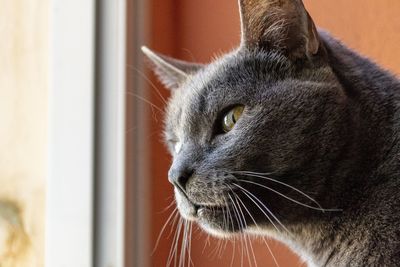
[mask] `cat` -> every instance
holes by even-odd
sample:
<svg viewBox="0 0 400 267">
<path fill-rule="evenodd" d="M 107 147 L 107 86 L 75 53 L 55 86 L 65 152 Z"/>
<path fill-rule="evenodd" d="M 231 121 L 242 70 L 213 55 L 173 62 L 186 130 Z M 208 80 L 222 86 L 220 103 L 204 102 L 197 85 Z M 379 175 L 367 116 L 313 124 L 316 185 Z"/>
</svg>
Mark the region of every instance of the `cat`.
<svg viewBox="0 0 400 267">
<path fill-rule="evenodd" d="M 400 222 L 399 131 L 400 81 L 392 74 L 351 50 L 325 32 L 317 28 L 301 0 L 239 0 L 242 35 L 240 47 L 208 64 L 189 63 L 158 54 L 145 47 L 142 49 L 162 83 L 172 91 L 166 110 L 165 125 L 165 140 L 173 159 L 167 178 L 173 184 L 178 211 L 185 220 L 195 222 L 207 232 L 218 237 L 227 238 L 246 233 L 272 237 L 285 243 L 301 256 L 309 266 L 400 266 Z"/>
</svg>

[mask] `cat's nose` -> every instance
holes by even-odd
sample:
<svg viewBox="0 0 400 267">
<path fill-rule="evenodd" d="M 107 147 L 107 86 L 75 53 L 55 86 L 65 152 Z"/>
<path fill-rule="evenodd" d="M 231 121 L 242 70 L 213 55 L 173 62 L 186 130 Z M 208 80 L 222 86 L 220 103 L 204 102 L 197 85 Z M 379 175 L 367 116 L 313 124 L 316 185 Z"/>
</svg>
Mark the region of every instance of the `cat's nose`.
<svg viewBox="0 0 400 267">
<path fill-rule="evenodd" d="M 193 172 L 192 170 L 185 168 L 181 168 L 171 167 L 168 173 L 168 179 L 174 186 L 179 188 L 180 189 L 184 192 L 186 191 L 186 185 L 190 177 L 192 176 Z"/>
</svg>

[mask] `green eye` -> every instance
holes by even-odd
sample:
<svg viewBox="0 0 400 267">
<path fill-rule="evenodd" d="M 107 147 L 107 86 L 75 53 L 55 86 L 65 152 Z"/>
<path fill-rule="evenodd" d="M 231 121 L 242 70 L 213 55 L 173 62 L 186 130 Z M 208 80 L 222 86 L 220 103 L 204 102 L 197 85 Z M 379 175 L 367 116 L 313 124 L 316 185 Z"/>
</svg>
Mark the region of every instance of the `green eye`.
<svg viewBox="0 0 400 267">
<path fill-rule="evenodd" d="M 238 121 L 242 114 L 244 109 L 244 106 L 236 106 L 227 113 L 224 117 L 222 123 L 222 127 L 224 132 L 226 133 L 232 130 L 236 122 Z"/>
</svg>

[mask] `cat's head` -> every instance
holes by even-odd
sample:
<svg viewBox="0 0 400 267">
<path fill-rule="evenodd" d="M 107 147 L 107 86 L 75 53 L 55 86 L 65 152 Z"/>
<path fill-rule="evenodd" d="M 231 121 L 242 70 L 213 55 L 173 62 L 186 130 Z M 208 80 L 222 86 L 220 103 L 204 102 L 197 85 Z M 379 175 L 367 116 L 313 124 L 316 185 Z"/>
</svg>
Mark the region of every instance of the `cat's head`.
<svg viewBox="0 0 400 267">
<path fill-rule="evenodd" d="M 341 152 L 347 135 L 346 118 L 347 97 L 328 64 L 324 46 L 312 20 L 300 0 L 240 0 L 242 35 L 241 45 L 238 49 L 206 65 L 188 63 L 157 54 L 144 47 L 144 52 L 153 63 L 154 68 L 160 79 L 171 91 L 165 119 L 165 140 L 174 159 L 168 174 L 170 182 L 174 185 L 177 204 L 181 215 L 188 220 L 194 220 L 208 232 L 222 236 L 259 227 L 266 229 L 281 228 L 280 222 L 288 223 L 301 221 L 312 213 L 321 211 L 318 203 L 329 204 L 324 175 L 335 168 L 335 160 Z"/>
</svg>

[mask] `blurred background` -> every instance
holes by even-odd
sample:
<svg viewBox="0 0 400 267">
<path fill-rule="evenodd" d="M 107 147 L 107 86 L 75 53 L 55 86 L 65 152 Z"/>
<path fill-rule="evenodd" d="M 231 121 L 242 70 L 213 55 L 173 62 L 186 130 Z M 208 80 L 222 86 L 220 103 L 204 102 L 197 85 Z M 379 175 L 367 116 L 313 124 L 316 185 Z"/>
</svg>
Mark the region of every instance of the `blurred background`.
<svg viewBox="0 0 400 267">
<path fill-rule="evenodd" d="M 0 266 L 96 266 L 107 267 L 166 266 L 171 252 L 175 230 L 171 223 L 165 224 L 173 210 L 173 189 L 166 179 L 171 160 L 162 141 L 163 109 L 165 105 L 162 98 L 168 98 L 169 94 L 145 65 L 140 49 L 143 44 L 154 50 L 184 60 L 207 63 L 215 57 L 234 48 L 239 44 L 240 34 L 238 6 L 236 0 L 111 0 L 0 0 L 0 140 Z M 318 26 L 323 28 L 352 48 L 369 57 L 396 74 L 400 74 L 400 2 L 396 0 L 304 0 L 305 5 Z M 215 240 L 194 227 L 191 245 L 191 260 L 195 266 L 251 266 L 247 258 L 241 263 L 241 246 Z M 284 246 L 269 239 L 270 247 L 280 267 L 303 266 L 300 260 Z M 254 239 L 252 244 L 258 266 L 277 266 L 273 258 L 263 242 Z"/>
</svg>

